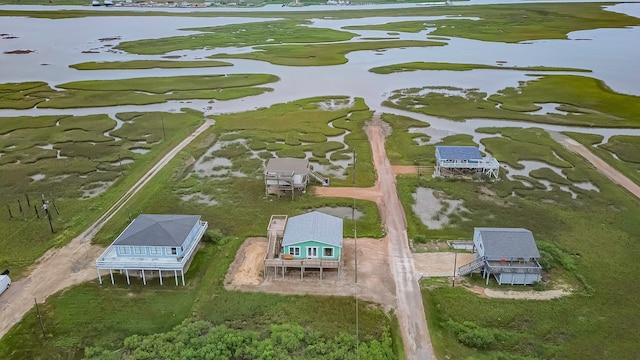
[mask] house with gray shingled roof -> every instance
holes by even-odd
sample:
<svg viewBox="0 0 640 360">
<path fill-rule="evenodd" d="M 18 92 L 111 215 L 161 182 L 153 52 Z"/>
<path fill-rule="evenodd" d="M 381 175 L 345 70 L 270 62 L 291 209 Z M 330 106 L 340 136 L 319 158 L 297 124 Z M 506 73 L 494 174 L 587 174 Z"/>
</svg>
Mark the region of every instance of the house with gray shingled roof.
<svg viewBox="0 0 640 360">
<path fill-rule="evenodd" d="M 479 270 L 484 277 L 489 281 L 490 276 L 494 277 L 499 284 L 519 284 L 528 285 L 540 280 L 542 268 L 538 261 L 540 255 L 531 231 L 521 228 L 475 228 L 473 239 L 474 248 L 477 255 L 474 261 L 459 268 L 459 275 L 465 275 Z"/>
<path fill-rule="evenodd" d="M 114 283 L 114 270 L 125 274 L 127 282 L 130 285 L 130 272 L 139 275 L 146 286 L 146 275 L 157 272 L 161 285 L 163 276 L 174 276 L 177 287 L 179 273 L 182 280 L 182 284 L 185 285 L 184 274 L 208 225 L 199 215 L 142 214 L 135 219 L 127 227 L 101 255 L 96 261 L 100 284 L 102 284 L 101 272 L 108 269 L 112 284 Z"/>
</svg>

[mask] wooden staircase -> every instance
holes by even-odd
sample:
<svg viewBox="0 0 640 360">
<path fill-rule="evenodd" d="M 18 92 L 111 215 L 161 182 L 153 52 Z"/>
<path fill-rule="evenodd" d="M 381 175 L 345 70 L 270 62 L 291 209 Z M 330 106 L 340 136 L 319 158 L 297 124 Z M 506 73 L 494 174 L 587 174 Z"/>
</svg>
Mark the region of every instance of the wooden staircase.
<svg viewBox="0 0 640 360">
<path fill-rule="evenodd" d="M 476 270 L 482 268 L 485 264 L 486 257 L 479 257 L 472 262 L 462 266 L 458 268 L 458 275 L 460 276 L 464 276 L 471 273 Z"/>
</svg>

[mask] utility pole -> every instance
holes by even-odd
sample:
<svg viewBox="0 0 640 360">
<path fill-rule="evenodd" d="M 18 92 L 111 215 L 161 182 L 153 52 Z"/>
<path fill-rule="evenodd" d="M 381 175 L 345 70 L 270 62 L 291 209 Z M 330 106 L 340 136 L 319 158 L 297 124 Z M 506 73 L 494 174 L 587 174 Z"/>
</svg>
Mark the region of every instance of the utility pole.
<svg viewBox="0 0 640 360">
<path fill-rule="evenodd" d="M 50 211 L 48 207 L 48 205 L 45 201 L 45 203 L 43 203 L 43 208 L 45 211 L 49 222 L 51 233 L 54 233 L 54 229 L 52 225 L 52 222 L 51 215 Z"/>
<path fill-rule="evenodd" d="M 41 315 L 39 309 L 38 304 L 36 300 L 36 298 L 34 298 L 34 301 L 37 312 L 37 316 L 39 320 L 39 322 L 41 329 L 43 337 L 43 338 L 46 337 Z"/>
<path fill-rule="evenodd" d="M 6 205 L 10 218 L 14 218 L 13 217 L 9 204 Z"/>
<path fill-rule="evenodd" d="M 453 278 L 452 283 L 452 287 L 455 287 L 456 272 L 457 264 L 457 251 L 455 254 L 454 261 Z"/>
<path fill-rule="evenodd" d="M 27 206 L 30 207 L 30 201 L 29 197 L 27 193 L 25 193 L 26 200 L 27 202 Z"/>
<path fill-rule="evenodd" d="M 166 135 L 164 123 L 164 116 L 165 115 L 161 114 L 161 119 L 163 135 L 163 140 L 166 141 Z"/>
</svg>

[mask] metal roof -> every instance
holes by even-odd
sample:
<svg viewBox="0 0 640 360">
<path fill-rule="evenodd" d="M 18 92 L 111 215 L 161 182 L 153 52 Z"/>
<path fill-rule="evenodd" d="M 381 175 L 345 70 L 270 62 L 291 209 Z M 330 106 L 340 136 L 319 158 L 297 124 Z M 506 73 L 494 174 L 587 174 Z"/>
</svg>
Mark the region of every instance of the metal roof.
<svg viewBox="0 0 640 360">
<path fill-rule="evenodd" d="M 439 155 L 438 159 L 457 160 L 481 160 L 482 158 L 481 154 L 478 148 L 473 146 L 436 146 L 436 154 Z"/>
<path fill-rule="evenodd" d="M 309 170 L 309 163 L 307 159 L 291 158 L 273 158 L 269 160 L 265 168 L 265 173 L 295 172 L 293 174 L 307 174 Z"/>
<path fill-rule="evenodd" d="M 166 215 L 142 214 L 135 219 L 118 237 L 112 245 L 151 246 L 161 246 L 180 247 L 183 243 L 191 231 L 200 219 L 200 215 Z"/>
<path fill-rule="evenodd" d="M 475 230 L 480 232 L 484 249 L 484 254 L 487 258 L 492 259 L 504 257 L 509 258 L 539 258 L 540 255 L 531 231 L 521 228 L 475 228 Z"/>
<path fill-rule="evenodd" d="M 286 227 L 282 243 L 282 246 L 291 245 L 308 241 L 315 241 L 335 246 L 341 247 L 343 240 L 343 219 L 322 213 L 317 211 L 314 211 L 309 213 L 289 218 Z"/>
</svg>

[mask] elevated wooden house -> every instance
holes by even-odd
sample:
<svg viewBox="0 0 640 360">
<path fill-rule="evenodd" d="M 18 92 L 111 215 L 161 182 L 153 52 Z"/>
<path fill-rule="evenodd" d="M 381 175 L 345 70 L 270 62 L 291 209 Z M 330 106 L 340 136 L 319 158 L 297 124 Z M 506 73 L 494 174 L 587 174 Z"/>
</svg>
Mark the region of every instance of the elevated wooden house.
<svg viewBox="0 0 640 360">
<path fill-rule="evenodd" d="M 470 176 L 483 174 L 489 177 L 498 178 L 500 165 L 496 159 L 489 156 L 483 157 L 477 147 L 471 146 L 437 146 L 435 154 L 436 163 L 433 177 L 466 176 Z"/>
<path fill-rule="evenodd" d="M 474 261 L 459 268 L 458 271 L 459 275 L 466 275 L 475 271 L 480 271 L 488 285 L 489 277 L 493 276 L 499 284 L 516 284 L 529 285 L 541 279 L 542 268 L 538 261 L 540 255 L 530 230 L 519 228 L 475 228 L 473 240 L 476 257 Z"/>
<path fill-rule="evenodd" d="M 297 268 L 301 270 L 301 278 L 303 278 L 305 269 L 318 269 L 322 280 L 323 269 L 336 269 L 340 271 L 342 257 L 343 233 L 343 219 L 315 211 L 290 218 L 285 215 L 275 215 L 271 217 L 268 229 L 269 242 L 267 254 L 264 261 L 265 269 L 265 277 L 269 269 L 273 269 L 276 276 L 280 270 L 284 278 L 287 268 Z"/>
<path fill-rule="evenodd" d="M 324 186 L 329 186 L 329 179 L 324 177 L 313 171 L 307 159 L 289 158 L 273 158 L 268 160 L 264 170 L 265 188 L 266 195 L 279 195 L 290 193 L 293 198 L 296 192 L 304 193 L 308 184 L 310 179 L 314 179 L 320 182 Z"/>
<path fill-rule="evenodd" d="M 101 270 L 108 270 L 110 275 L 112 284 L 114 283 L 113 270 L 122 271 L 126 275 L 127 283 L 130 284 L 130 273 L 139 274 L 146 286 L 146 273 L 157 271 L 161 285 L 163 275 L 174 275 L 177 287 L 179 273 L 184 287 L 184 273 L 196 250 L 197 246 L 208 226 L 207 222 L 200 220 L 200 215 L 162 215 L 142 214 L 133 221 L 100 256 L 96 261 L 97 268 L 100 284 L 102 284 Z"/>
</svg>

